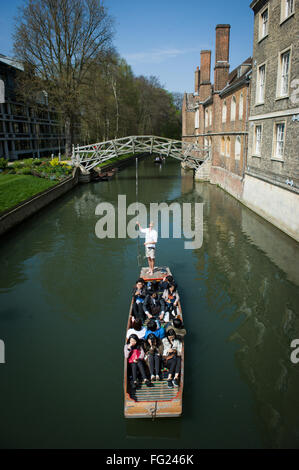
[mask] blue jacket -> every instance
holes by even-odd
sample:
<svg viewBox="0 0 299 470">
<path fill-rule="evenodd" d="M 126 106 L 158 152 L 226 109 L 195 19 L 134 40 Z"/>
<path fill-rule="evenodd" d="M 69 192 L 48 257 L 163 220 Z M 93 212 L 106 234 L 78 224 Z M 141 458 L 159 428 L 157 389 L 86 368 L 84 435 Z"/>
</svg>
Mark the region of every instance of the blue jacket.
<svg viewBox="0 0 299 470">
<path fill-rule="evenodd" d="M 153 333 L 157 338 L 163 339 L 165 336 L 165 329 L 162 327 L 161 327 L 154 331 L 152 331 L 148 329 L 147 328 L 144 338 L 145 341 L 149 335 L 149 334 Z"/>
</svg>

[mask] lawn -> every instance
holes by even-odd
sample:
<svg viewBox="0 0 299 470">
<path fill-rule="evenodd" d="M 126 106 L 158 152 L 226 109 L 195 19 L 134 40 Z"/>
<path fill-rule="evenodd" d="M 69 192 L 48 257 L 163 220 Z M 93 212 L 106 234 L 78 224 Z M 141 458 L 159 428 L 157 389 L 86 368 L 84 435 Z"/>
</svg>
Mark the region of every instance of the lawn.
<svg viewBox="0 0 299 470">
<path fill-rule="evenodd" d="M 51 187 L 57 184 L 57 181 L 52 181 L 48 179 L 40 178 L 35 176 L 29 175 L 18 175 L 14 174 L 2 175 L 0 173 L 0 214 L 5 211 L 13 207 L 23 201 L 41 192 L 46 189 Z"/>
</svg>

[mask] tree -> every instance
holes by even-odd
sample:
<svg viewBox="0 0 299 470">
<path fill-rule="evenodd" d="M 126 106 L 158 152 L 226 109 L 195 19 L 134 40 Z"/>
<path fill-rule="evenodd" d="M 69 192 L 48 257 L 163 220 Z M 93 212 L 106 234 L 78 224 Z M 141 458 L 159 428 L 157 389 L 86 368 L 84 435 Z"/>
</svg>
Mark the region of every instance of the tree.
<svg viewBox="0 0 299 470">
<path fill-rule="evenodd" d="M 14 50 L 16 55 L 25 65 L 25 72 L 21 74 L 19 81 L 19 92 L 25 101 L 34 101 L 37 92 L 45 89 L 48 94 L 49 104 L 54 106 L 56 110 L 60 112 L 65 126 L 66 142 L 66 154 L 70 156 L 76 125 L 81 118 L 80 103 L 81 90 L 86 86 L 86 81 L 90 70 L 94 65 L 94 60 L 109 49 L 113 33 L 112 20 L 100 0 L 27 0 L 21 11 L 15 27 L 14 42 Z"/>
<path fill-rule="evenodd" d="M 175 107 L 178 111 L 180 111 L 182 110 L 183 98 L 183 93 L 179 92 L 173 92 L 172 95 L 173 99 L 173 103 Z"/>
</svg>

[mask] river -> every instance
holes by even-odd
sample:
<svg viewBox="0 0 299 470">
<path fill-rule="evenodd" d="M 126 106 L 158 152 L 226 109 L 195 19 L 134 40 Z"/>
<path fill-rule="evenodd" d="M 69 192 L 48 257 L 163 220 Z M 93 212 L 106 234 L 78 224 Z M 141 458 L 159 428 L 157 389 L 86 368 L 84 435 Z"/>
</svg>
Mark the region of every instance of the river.
<svg viewBox="0 0 299 470">
<path fill-rule="evenodd" d="M 79 186 L 2 238 L 0 248 L 0 338 L 4 341 L 6 364 L 0 364 L 0 448 L 9 448 L 270 448 L 299 447 L 299 365 L 290 361 L 290 342 L 299 336 L 299 252 L 297 243 L 248 209 L 218 187 L 205 183 L 194 182 L 190 172 L 184 173 L 176 161 L 168 161 L 162 166 L 156 165 L 149 159 L 139 161 L 138 182 L 139 200 L 147 205 L 151 202 L 203 202 L 203 245 L 195 250 L 184 249 L 184 239 L 159 239 L 157 258 L 159 265 L 169 265 L 179 286 L 187 332 L 185 354 L 185 378 L 183 415 L 180 419 L 148 420 L 126 420 L 123 415 L 123 347 L 132 287 L 139 273 L 136 240 L 128 238 L 100 239 L 94 233 L 98 219 L 94 209 L 101 202 L 109 202 L 116 208 L 119 193 L 127 196 L 127 204 L 135 201 L 135 165 L 126 168 L 110 181 Z"/>
</svg>

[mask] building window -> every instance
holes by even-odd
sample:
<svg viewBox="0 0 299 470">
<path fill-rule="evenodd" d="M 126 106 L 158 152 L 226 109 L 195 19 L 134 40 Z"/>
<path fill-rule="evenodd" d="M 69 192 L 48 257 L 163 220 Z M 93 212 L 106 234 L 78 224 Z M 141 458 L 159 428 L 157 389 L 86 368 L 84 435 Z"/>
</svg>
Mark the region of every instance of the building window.
<svg viewBox="0 0 299 470">
<path fill-rule="evenodd" d="M 231 152 L 231 144 L 230 137 L 227 137 L 226 142 L 226 156 L 229 157 Z"/>
<path fill-rule="evenodd" d="M 290 67 L 290 63 L 291 51 L 290 49 L 280 54 L 279 59 L 278 69 L 277 90 L 277 97 L 284 97 L 288 96 L 289 92 L 289 87 Z"/>
<path fill-rule="evenodd" d="M 241 151 L 241 140 L 240 136 L 237 136 L 235 143 L 235 159 L 240 159 Z"/>
<path fill-rule="evenodd" d="M 224 155 L 225 155 L 225 139 L 226 138 L 222 137 L 221 142 L 221 154 Z"/>
<path fill-rule="evenodd" d="M 261 104 L 264 103 L 265 89 L 265 85 L 266 65 L 264 64 L 258 67 L 257 76 L 257 85 L 256 102 L 257 104 Z"/>
<path fill-rule="evenodd" d="M 243 118 L 243 94 L 242 92 L 240 96 L 239 107 L 239 120 L 242 120 Z"/>
<path fill-rule="evenodd" d="M 285 133 L 285 125 L 284 121 L 279 123 L 275 123 L 274 126 L 273 153 L 273 157 L 276 158 L 282 159 L 284 154 Z"/>
<path fill-rule="evenodd" d="M 235 96 L 232 97 L 231 106 L 231 121 L 235 121 L 236 117 L 236 100 Z"/>
<path fill-rule="evenodd" d="M 267 7 L 266 9 L 262 11 L 260 15 L 259 26 L 259 41 L 268 35 L 269 19 L 269 11 Z"/>
<path fill-rule="evenodd" d="M 227 106 L 226 101 L 223 102 L 222 111 L 222 123 L 225 123 L 227 118 Z"/>
<path fill-rule="evenodd" d="M 260 156 L 261 154 L 261 150 L 262 132 L 262 127 L 261 125 L 257 125 L 255 126 L 254 139 L 254 152 L 253 152 L 255 156 Z"/>
<path fill-rule="evenodd" d="M 294 0 L 286 0 L 286 17 L 290 16 L 294 11 Z"/>
<path fill-rule="evenodd" d="M 281 0 L 281 22 L 282 22 L 291 16 L 294 12 L 294 0 Z"/>
<path fill-rule="evenodd" d="M 210 107 L 209 112 L 209 124 L 211 127 L 212 123 L 212 110 Z"/>
<path fill-rule="evenodd" d="M 196 129 L 199 128 L 199 110 L 196 110 L 195 115 L 195 127 Z"/>
<path fill-rule="evenodd" d="M 208 127 L 209 123 L 209 113 L 207 108 L 205 111 L 205 127 Z"/>
</svg>

